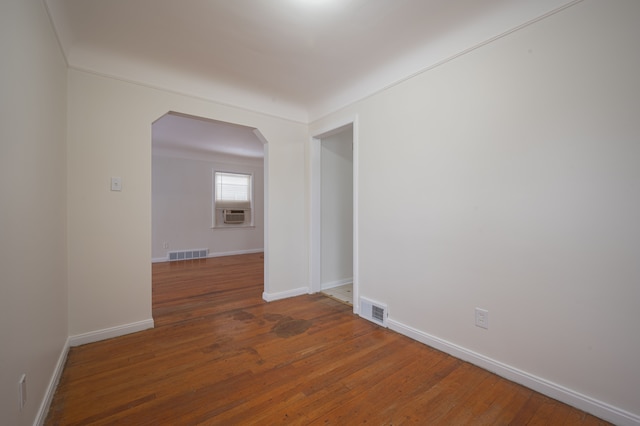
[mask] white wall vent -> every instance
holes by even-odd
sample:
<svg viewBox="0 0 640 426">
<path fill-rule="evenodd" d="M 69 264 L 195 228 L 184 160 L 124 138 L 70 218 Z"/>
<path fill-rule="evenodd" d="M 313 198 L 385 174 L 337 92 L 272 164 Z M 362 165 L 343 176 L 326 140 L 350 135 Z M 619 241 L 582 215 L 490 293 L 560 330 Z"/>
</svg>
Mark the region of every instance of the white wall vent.
<svg viewBox="0 0 640 426">
<path fill-rule="evenodd" d="M 229 224 L 241 224 L 245 222 L 245 211 L 236 209 L 225 209 L 223 211 L 224 223 Z"/>
<path fill-rule="evenodd" d="M 208 249 L 194 249 L 190 250 L 174 251 L 168 252 L 169 261 L 187 260 L 194 259 L 200 259 L 208 257 Z"/>
<path fill-rule="evenodd" d="M 373 322 L 379 325 L 386 327 L 387 325 L 387 318 L 388 314 L 386 305 L 371 300 L 360 296 L 360 316 Z"/>
</svg>

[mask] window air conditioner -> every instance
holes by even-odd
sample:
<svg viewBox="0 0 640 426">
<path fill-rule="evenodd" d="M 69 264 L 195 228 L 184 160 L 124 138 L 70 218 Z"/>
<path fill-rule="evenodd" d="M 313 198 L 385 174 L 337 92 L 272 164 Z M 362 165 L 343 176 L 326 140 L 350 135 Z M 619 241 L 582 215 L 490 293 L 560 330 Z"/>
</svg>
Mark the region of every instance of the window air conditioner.
<svg viewBox="0 0 640 426">
<path fill-rule="evenodd" d="M 245 222 L 245 210 L 223 209 L 224 223 L 227 224 L 240 224 Z"/>
</svg>

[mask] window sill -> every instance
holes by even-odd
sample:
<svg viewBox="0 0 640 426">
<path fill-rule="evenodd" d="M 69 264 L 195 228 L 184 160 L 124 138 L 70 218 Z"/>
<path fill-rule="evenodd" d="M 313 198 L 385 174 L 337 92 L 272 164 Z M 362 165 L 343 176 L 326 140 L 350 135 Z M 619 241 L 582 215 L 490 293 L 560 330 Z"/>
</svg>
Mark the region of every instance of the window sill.
<svg viewBox="0 0 640 426">
<path fill-rule="evenodd" d="M 211 227 L 210 229 L 215 230 L 221 230 L 240 229 L 254 229 L 257 227 L 254 225 L 242 224 L 236 225 L 230 224 L 226 224 L 228 225 L 216 225 Z"/>
</svg>

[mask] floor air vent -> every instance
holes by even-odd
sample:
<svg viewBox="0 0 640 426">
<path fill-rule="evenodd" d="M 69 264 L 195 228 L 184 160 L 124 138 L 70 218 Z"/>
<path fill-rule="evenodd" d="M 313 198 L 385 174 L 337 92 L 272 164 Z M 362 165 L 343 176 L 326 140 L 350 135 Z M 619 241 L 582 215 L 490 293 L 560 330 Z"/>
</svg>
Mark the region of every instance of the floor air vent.
<svg viewBox="0 0 640 426">
<path fill-rule="evenodd" d="M 206 258 L 208 254 L 208 249 L 193 249 L 195 250 L 190 250 L 174 251 L 168 252 L 169 261 L 187 260 L 194 259 L 199 259 Z"/>
<path fill-rule="evenodd" d="M 361 297 L 360 300 L 360 316 L 373 322 L 379 325 L 386 327 L 387 309 L 386 305 Z"/>
</svg>

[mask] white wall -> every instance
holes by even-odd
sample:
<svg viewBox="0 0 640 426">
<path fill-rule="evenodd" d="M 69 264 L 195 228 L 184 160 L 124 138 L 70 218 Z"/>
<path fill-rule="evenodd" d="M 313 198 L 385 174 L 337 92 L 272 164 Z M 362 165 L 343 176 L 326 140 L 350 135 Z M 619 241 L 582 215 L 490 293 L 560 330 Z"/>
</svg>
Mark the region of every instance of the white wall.
<svg viewBox="0 0 640 426">
<path fill-rule="evenodd" d="M 312 124 L 310 134 L 356 114 L 359 118 L 359 279 L 361 295 L 387 303 L 392 327 L 488 362 L 543 384 L 546 391 L 551 389 L 620 423 L 640 423 L 640 340 L 637 328 L 640 323 L 640 132 L 640 49 L 636 48 L 640 35 L 640 2 L 587 0 L 452 60 Z M 393 209 L 380 208 L 380 194 L 392 194 L 396 204 L 416 213 L 419 220 L 392 224 Z M 474 326 L 474 307 L 488 309 L 490 317 L 489 331 Z M 414 183 L 403 187 L 382 178 L 382 174 L 404 173 Z"/>
<path fill-rule="evenodd" d="M 439 339 L 594 399 L 608 411 L 640 419 L 640 340 L 638 336 L 640 288 L 640 199 L 640 125 L 636 112 L 640 110 L 639 3 L 632 0 L 609 2 L 587 0 L 312 124 L 309 135 L 358 114 L 359 138 L 360 284 L 362 295 L 388 303 L 392 325 Z M 10 424 L 32 424 L 67 337 L 151 319 L 151 123 L 170 110 L 258 128 L 269 142 L 267 175 L 267 259 L 269 295 L 291 294 L 308 285 L 308 241 L 305 222 L 304 141 L 309 140 L 305 125 L 74 70 L 66 70 L 41 1 L 35 0 L 0 2 L 1 102 L 0 191 L 2 198 L 0 266 L 3 281 L 0 291 L 0 418 Z M 379 208 L 379 192 L 393 190 L 408 207 L 421 212 L 421 222 L 388 227 L 391 211 Z M 418 184 L 401 192 L 379 178 L 382 164 L 391 172 L 408 171 Z M 28 374 L 28 403 L 21 413 L 18 409 L 17 382 L 22 371 Z M 490 311 L 490 330 L 473 327 L 473 308 L 478 305 Z M 109 176 L 123 177 L 123 192 L 109 192 Z M 65 160 L 65 123 L 68 131 Z"/>
<path fill-rule="evenodd" d="M 158 155 L 153 155 L 152 174 L 152 258 L 160 260 L 168 258 L 167 251 L 208 248 L 210 255 L 221 255 L 235 253 L 261 251 L 264 246 L 264 182 L 263 178 L 264 170 L 261 160 L 249 162 L 242 164 L 243 159 L 239 157 L 236 163 L 216 161 L 215 156 L 207 160 L 199 160 Z M 249 174 L 253 174 L 253 227 L 212 228 L 213 171 L 222 171 Z M 163 247 L 163 242 L 167 242 L 168 248 Z"/>
<path fill-rule="evenodd" d="M 327 288 L 346 282 L 351 282 L 353 275 L 353 152 L 352 148 L 353 138 L 353 131 L 351 127 L 342 132 L 322 139 L 321 145 L 321 288 Z"/>
<path fill-rule="evenodd" d="M 42 1 L 36 0 L 12 0 L 0 2 L 0 146 L 0 268 L 1 274 L 0 295 L 0 423 L 8 425 L 30 425 L 34 423 L 67 338 L 66 215 L 66 150 L 65 146 L 66 106 L 66 64 L 58 46 Z M 21 412 L 19 407 L 18 382 L 22 373 L 27 373 L 27 402 Z"/>
<path fill-rule="evenodd" d="M 303 289 L 307 287 L 308 261 L 304 214 L 304 143 L 306 136 L 306 125 L 292 122 L 71 69 L 69 73 L 69 104 L 68 151 L 69 185 L 69 316 L 70 335 L 76 336 L 134 324 L 150 325 L 151 315 L 151 126 L 156 119 L 171 111 L 257 128 L 268 141 L 266 175 L 268 185 L 267 232 L 275 237 L 266 242 L 267 294 L 276 297 L 283 293 Z M 110 192 L 110 176 L 122 177 L 122 192 Z"/>
</svg>

